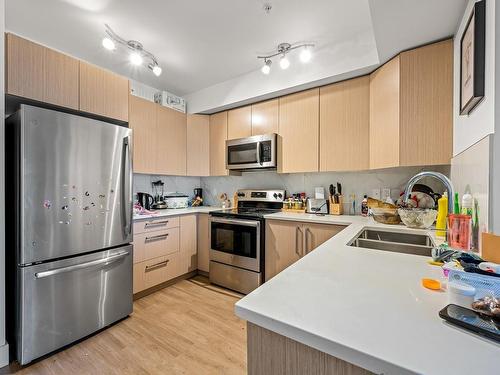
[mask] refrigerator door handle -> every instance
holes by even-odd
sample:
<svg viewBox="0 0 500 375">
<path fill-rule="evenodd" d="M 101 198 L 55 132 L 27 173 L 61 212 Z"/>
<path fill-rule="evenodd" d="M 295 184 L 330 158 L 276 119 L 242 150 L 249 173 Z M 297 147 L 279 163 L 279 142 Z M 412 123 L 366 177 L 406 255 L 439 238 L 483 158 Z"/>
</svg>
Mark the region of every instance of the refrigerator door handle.
<svg viewBox="0 0 500 375">
<path fill-rule="evenodd" d="M 57 268 L 41 272 L 35 273 L 35 278 L 39 279 L 67 272 L 88 268 L 99 265 L 104 264 L 108 264 L 116 261 L 130 254 L 127 251 L 117 253 L 105 258 L 74 265 L 65 267 Z"/>
<path fill-rule="evenodd" d="M 123 220 L 123 226 L 124 236 L 127 237 L 131 234 L 132 229 L 131 220 L 132 205 L 131 192 L 131 187 L 133 179 L 132 158 L 130 148 L 130 137 L 128 136 L 123 138 L 122 157 L 122 200 L 121 209 Z M 126 171 L 127 163 L 129 168 L 127 173 Z"/>
</svg>

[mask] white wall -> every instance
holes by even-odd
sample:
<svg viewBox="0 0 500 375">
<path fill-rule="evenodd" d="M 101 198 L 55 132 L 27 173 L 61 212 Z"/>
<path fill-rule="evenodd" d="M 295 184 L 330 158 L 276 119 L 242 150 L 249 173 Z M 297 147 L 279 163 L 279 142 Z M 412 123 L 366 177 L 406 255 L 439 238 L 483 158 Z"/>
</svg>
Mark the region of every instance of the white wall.
<svg viewBox="0 0 500 375">
<path fill-rule="evenodd" d="M 474 0 L 469 0 L 463 18 L 457 31 L 454 41 L 454 127 L 453 156 L 457 155 L 490 134 L 494 133 L 495 129 L 495 32 L 495 0 L 486 0 L 486 47 L 485 70 L 485 97 L 468 116 L 459 116 L 460 80 L 460 39 L 464 30 L 467 21 L 475 2 Z"/>
<path fill-rule="evenodd" d="M 8 364 L 9 354 L 8 344 L 6 343 L 5 328 L 5 205 L 4 188 L 5 184 L 4 175 L 4 121 L 1 121 L 0 132 L 0 368 Z M 4 44 L 5 16 L 5 0 L 0 0 L 0 88 L 0 118 L 4 118 L 5 114 L 4 83 Z"/>
<path fill-rule="evenodd" d="M 373 35 L 371 30 L 363 34 L 353 36 L 352 40 L 333 46 L 327 46 L 320 50 L 315 50 L 313 60 L 310 64 L 301 64 L 298 60 L 298 53 L 290 53 L 291 66 L 286 70 L 281 70 L 278 65 L 278 59 L 274 58 L 271 74 L 265 75 L 258 70 L 250 72 L 241 76 L 209 87 L 185 96 L 188 106 L 188 113 L 197 113 L 208 111 L 222 110 L 237 103 L 241 105 L 246 104 L 248 100 L 256 101 L 285 94 L 289 92 L 325 84 L 359 75 L 365 74 L 374 69 L 375 64 L 378 64 L 378 56 Z"/>
</svg>

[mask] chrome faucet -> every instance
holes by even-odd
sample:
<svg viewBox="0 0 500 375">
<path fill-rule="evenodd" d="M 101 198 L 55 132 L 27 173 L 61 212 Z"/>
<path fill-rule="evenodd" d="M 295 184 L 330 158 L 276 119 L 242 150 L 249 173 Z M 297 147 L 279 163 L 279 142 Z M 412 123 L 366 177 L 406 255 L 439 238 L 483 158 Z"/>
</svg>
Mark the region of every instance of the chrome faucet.
<svg viewBox="0 0 500 375">
<path fill-rule="evenodd" d="M 424 171 L 417 174 L 410 179 L 407 184 L 404 191 L 403 200 L 404 203 L 408 203 L 409 197 L 412 191 L 415 184 L 420 180 L 425 177 L 432 177 L 440 181 L 445 185 L 448 195 L 448 213 L 453 213 L 454 205 L 454 191 L 451 180 L 443 174 L 438 172 L 428 171 Z"/>
</svg>

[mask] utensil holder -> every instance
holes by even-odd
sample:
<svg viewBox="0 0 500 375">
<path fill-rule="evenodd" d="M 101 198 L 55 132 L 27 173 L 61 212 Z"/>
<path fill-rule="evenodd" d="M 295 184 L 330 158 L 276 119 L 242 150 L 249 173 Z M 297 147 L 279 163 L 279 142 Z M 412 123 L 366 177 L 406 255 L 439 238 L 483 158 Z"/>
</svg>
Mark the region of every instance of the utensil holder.
<svg viewBox="0 0 500 375">
<path fill-rule="evenodd" d="M 339 196 L 339 203 L 334 203 L 333 198 L 334 197 L 330 197 L 330 214 L 333 215 L 343 215 L 344 210 L 343 206 L 343 196 Z"/>
</svg>

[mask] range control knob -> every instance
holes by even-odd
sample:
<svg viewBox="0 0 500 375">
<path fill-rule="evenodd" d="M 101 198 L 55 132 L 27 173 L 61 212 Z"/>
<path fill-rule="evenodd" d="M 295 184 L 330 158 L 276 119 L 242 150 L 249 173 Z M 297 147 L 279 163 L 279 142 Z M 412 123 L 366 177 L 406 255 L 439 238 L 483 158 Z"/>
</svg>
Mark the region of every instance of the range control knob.
<svg viewBox="0 0 500 375">
<path fill-rule="evenodd" d="M 239 197 L 245 197 L 245 193 L 241 192 L 240 192 L 236 195 Z"/>
<path fill-rule="evenodd" d="M 281 200 L 283 197 L 284 196 L 280 193 L 278 193 L 278 196 Z"/>
<path fill-rule="evenodd" d="M 276 193 L 274 193 L 273 196 L 276 200 L 278 198 L 278 194 Z"/>
</svg>

